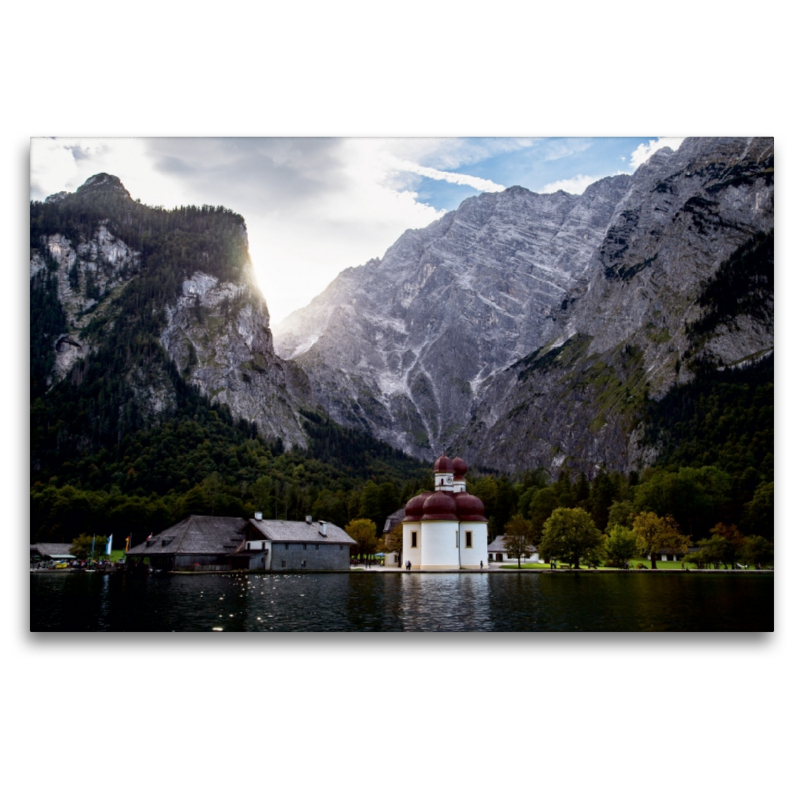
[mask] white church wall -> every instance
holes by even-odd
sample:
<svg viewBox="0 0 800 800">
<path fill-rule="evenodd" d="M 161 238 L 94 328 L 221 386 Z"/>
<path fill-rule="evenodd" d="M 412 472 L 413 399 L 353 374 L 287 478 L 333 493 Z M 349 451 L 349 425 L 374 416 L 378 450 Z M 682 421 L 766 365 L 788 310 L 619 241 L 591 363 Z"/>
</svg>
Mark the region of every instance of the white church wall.
<svg viewBox="0 0 800 800">
<path fill-rule="evenodd" d="M 459 549 L 458 545 L 459 523 L 455 520 L 424 520 L 423 525 L 425 534 L 422 545 L 422 564 L 424 569 L 459 569 Z"/>
<path fill-rule="evenodd" d="M 462 568 L 480 568 L 481 561 L 485 567 L 488 563 L 488 537 L 487 522 L 460 522 L 460 559 Z M 467 531 L 472 531 L 472 547 L 467 547 Z"/>
<path fill-rule="evenodd" d="M 422 523 L 418 522 L 403 522 L 403 550 L 402 554 L 401 565 L 405 568 L 406 562 L 410 560 L 412 569 L 419 569 L 422 562 L 422 548 L 421 544 L 422 536 Z M 412 534 L 416 532 L 416 547 L 412 547 Z"/>
</svg>

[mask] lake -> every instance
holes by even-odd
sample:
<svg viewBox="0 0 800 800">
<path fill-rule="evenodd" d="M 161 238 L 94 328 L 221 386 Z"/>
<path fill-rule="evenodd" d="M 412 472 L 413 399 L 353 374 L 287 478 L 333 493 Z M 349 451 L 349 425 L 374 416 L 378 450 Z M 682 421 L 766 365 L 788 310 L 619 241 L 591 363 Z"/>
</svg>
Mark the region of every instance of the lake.
<svg viewBox="0 0 800 800">
<path fill-rule="evenodd" d="M 75 573 L 71 574 L 31 573 L 31 631 L 319 631 L 772 631 L 774 627 L 774 582 L 773 575 L 604 573 L 468 574 L 357 573 L 321 574 L 220 574 L 131 576 L 126 574 Z"/>
</svg>

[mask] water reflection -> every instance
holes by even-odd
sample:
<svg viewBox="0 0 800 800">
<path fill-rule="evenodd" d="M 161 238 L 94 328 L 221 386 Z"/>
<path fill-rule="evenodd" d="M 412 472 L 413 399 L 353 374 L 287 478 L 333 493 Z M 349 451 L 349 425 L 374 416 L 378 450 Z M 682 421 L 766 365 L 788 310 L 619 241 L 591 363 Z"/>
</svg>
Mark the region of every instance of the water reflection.
<svg viewBox="0 0 800 800">
<path fill-rule="evenodd" d="M 141 576 L 86 574 L 31 574 L 31 630 L 94 631 L 301 631 L 750 631 L 773 630 L 773 580 L 771 576 L 694 575 L 682 573 L 655 576 L 631 574 L 430 574 L 408 573 L 384 574 L 329 574 Z"/>
</svg>

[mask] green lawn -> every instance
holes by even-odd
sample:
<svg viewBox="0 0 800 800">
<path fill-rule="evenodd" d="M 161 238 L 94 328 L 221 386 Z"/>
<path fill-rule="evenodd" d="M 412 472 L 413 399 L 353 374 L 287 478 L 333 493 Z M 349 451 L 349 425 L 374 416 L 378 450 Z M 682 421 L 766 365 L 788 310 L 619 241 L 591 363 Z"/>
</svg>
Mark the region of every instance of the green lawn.
<svg viewBox="0 0 800 800">
<path fill-rule="evenodd" d="M 659 561 L 657 563 L 657 570 L 680 570 L 685 569 L 681 561 Z M 637 570 L 637 565 L 641 564 L 650 569 L 652 564 L 649 559 L 636 558 L 630 560 L 630 570 Z M 542 569 L 549 570 L 551 565 L 542 563 L 522 563 L 521 569 Z M 508 562 L 501 565 L 500 569 L 518 569 L 516 562 Z M 609 570 L 614 570 L 618 568 L 599 566 L 598 571 Z M 685 566 L 692 570 L 697 566 L 684 561 Z M 591 568 L 582 565 L 580 569 L 587 570 Z M 559 562 L 559 568 L 564 565 L 564 562 Z M 750 569 L 754 569 L 754 565 L 750 565 Z"/>
</svg>

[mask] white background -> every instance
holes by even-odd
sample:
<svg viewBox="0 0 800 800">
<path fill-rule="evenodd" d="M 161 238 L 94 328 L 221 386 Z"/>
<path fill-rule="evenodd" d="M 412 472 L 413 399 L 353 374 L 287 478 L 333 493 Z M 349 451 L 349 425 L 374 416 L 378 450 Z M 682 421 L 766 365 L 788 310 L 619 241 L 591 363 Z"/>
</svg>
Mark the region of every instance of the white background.
<svg viewBox="0 0 800 800">
<path fill-rule="evenodd" d="M 790 398 L 796 383 L 792 307 L 797 300 L 796 196 L 797 158 L 795 25 L 777 2 L 712 4 L 572 3 L 550 10 L 532 4 L 451 2 L 258 4 L 173 4 L 148 0 L 134 4 L 44 2 L 5 12 L 3 30 L 3 213 L 9 290 L 2 315 L 6 381 L 3 395 L 6 579 L 3 584 L 2 717 L 4 784 L 9 797 L 231 797 L 247 791 L 278 796 L 485 796 L 495 793 L 628 798 L 792 796 L 798 704 L 796 548 L 791 501 L 796 423 Z M 775 634 L 757 635 L 240 635 L 34 635 L 28 632 L 27 530 L 28 526 L 27 320 L 28 138 L 45 135 L 763 135 L 776 137 L 778 234 L 776 313 L 778 322 L 777 469 L 779 476 Z M 458 693 L 462 702 L 441 704 Z"/>
</svg>

